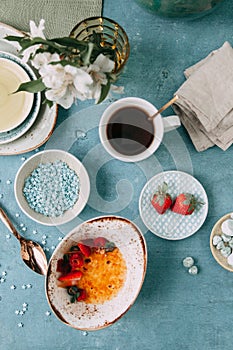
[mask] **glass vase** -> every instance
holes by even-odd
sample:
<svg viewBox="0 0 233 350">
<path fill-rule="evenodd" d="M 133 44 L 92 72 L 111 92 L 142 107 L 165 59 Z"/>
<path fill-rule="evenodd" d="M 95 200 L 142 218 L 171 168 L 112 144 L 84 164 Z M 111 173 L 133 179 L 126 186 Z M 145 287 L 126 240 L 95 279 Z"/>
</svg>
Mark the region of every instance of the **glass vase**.
<svg viewBox="0 0 233 350">
<path fill-rule="evenodd" d="M 183 17 L 194 18 L 202 16 L 208 13 L 214 9 L 220 3 L 224 0 L 135 0 L 138 4 L 147 9 L 159 15 L 170 17 Z"/>
<path fill-rule="evenodd" d="M 129 42 L 128 37 L 125 31 L 119 24 L 112 20 L 108 18 L 102 17 L 92 17 L 84 20 L 76 25 L 70 33 L 70 37 L 75 38 L 78 40 L 89 41 L 92 37 L 94 32 L 96 33 L 100 33 L 101 35 L 100 45 L 103 47 L 108 47 L 112 48 L 115 52 L 115 64 L 114 73 L 119 74 L 124 66 L 129 56 L 130 50 Z"/>
</svg>

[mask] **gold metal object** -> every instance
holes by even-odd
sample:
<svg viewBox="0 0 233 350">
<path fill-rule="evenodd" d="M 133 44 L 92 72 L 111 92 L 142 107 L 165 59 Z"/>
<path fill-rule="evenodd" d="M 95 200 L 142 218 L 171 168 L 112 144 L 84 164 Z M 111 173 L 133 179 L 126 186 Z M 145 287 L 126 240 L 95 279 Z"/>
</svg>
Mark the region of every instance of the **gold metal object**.
<svg viewBox="0 0 233 350">
<path fill-rule="evenodd" d="M 37 243 L 32 241 L 33 240 L 28 240 L 22 237 L 15 228 L 6 214 L 3 210 L 4 209 L 0 208 L 0 219 L 14 236 L 19 240 L 21 247 L 21 256 L 25 264 L 35 272 L 36 272 L 42 275 L 46 275 L 47 273 L 47 259 L 43 250 L 41 246 Z"/>
<path fill-rule="evenodd" d="M 108 18 L 102 17 L 90 17 L 79 23 L 74 27 L 69 36 L 78 40 L 89 41 L 93 37 L 93 33 L 101 33 L 101 38 L 100 45 L 103 47 L 109 47 L 115 51 L 115 66 L 114 73 L 120 73 L 128 58 L 129 57 L 130 49 L 128 37 L 124 30 L 119 24 Z"/>
<path fill-rule="evenodd" d="M 176 94 L 174 97 L 163 106 L 154 114 L 147 119 L 151 120 L 153 119 L 163 111 L 166 109 L 176 101 L 177 101 L 178 97 Z"/>
</svg>

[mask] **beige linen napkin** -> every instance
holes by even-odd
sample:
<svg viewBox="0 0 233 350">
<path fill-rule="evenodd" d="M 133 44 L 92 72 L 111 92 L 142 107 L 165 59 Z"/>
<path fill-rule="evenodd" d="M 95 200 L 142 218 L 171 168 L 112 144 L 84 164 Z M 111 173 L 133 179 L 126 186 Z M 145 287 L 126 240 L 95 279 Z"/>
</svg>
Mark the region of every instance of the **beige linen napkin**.
<svg viewBox="0 0 233 350">
<path fill-rule="evenodd" d="M 184 126 L 187 130 L 197 150 L 202 151 L 216 144 L 216 145 L 225 151 L 233 142 L 233 49 L 229 43 L 225 42 L 221 48 L 213 52 L 204 59 L 188 69 L 184 72 L 187 79 L 185 83 L 177 90 L 178 99 L 173 106 L 174 110 L 179 116 Z"/>
<path fill-rule="evenodd" d="M 94 16 L 100 16 L 102 11 L 102 0 L 0 0 L 0 22 L 10 25 L 18 29 L 25 31 L 29 31 L 29 21 L 34 20 L 38 24 L 41 18 L 45 19 L 45 35 L 50 38 L 55 37 L 68 36 L 73 27 L 83 19 Z"/>
</svg>

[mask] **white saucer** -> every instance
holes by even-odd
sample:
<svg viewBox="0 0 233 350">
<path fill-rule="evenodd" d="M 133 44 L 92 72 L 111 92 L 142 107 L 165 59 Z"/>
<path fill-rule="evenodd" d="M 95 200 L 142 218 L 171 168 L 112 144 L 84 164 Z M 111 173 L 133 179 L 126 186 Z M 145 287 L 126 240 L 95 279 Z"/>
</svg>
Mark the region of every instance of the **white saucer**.
<svg viewBox="0 0 233 350">
<path fill-rule="evenodd" d="M 205 191 L 202 185 L 192 176 L 186 173 L 178 171 L 165 171 L 167 172 L 160 173 L 156 175 L 147 182 L 141 193 L 139 201 L 139 209 L 141 217 L 144 223 L 149 230 L 156 235 L 162 238 L 170 240 L 178 240 L 186 238 L 190 236 L 200 229 L 206 218 L 208 210 L 208 199 Z M 165 181 L 168 185 L 168 190 L 173 200 L 179 194 L 183 192 L 187 192 L 191 193 L 200 201 L 205 204 L 196 209 L 191 215 L 185 216 L 175 213 L 170 210 L 166 211 L 163 215 L 158 214 L 151 204 L 151 200 L 159 185 L 160 185 Z"/>
<path fill-rule="evenodd" d="M 28 92 L 27 94 L 32 100 L 32 106 L 28 105 L 28 112 L 25 119 L 11 130 L 9 130 L 4 132 L 0 132 L 0 144 L 3 144 L 11 142 L 22 136 L 32 125 L 35 121 L 37 117 L 40 108 L 41 100 L 41 93 L 40 92 L 33 94 Z M 16 56 L 6 52 L 0 51 L 0 63 L 2 59 L 3 60 L 18 67 L 24 71 L 27 76 L 29 80 L 33 80 L 38 79 L 33 71 L 27 64 L 23 63 L 21 59 Z M 21 93 L 18 93 L 12 96 L 20 95 Z M 15 107 L 15 104 L 11 105 Z M 7 115 L 8 117 L 8 112 Z"/>
<path fill-rule="evenodd" d="M 40 106 L 39 102 L 39 112 L 35 120 L 31 125 L 29 124 L 28 130 L 21 135 L 20 137 L 16 136 L 14 140 L 7 141 L 4 143 L 0 143 L 0 155 L 13 155 L 25 153 L 36 149 L 46 142 L 50 137 L 55 127 L 58 113 L 58 107 L 55 103 L 51 108 L 45 104 Z M 0 50 L 8 53 L 17 56 L 19 55 L 20 45 L 16 42 L 10 42 L 4 39 L 3 39 L 6 35 L 10 35 L 23 36 L 22 32 L 10 26 L 0 22 Z M 40 94 L 38 93 L 34 95 L 40 96 Z"/>
</svg>

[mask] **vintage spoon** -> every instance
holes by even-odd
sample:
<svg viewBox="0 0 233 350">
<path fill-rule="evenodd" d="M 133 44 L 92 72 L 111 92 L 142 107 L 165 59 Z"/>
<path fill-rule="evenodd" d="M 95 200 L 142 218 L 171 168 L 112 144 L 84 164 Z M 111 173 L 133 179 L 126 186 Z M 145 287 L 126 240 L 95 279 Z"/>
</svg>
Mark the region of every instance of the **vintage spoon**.
<svg viewBox="0 0 233 350">
<path fill-rule="evenodd" d="M 174 97 L 163 106 L 154 114 L 149 117 L 148 116 L 148 120 L 152 120 L 163 111 L 166 109 L 175 102 L 178 98 L 178 97 L 176 94 Z"/>
<path fill-rule="evenodd" d="M 14 236 L 19 240 L 21 247 L 21 256 L 25 264 L 35 272 L 36 272 L 42 275 L 46 275 L 47 271 L 48 264 L 47 263 L 47 259 L 43 250 L 41 246 L 37 243 L 32 241 L 33 240 L 28 240 L 24 238 L 19 234 L 1 207 L 0 210 L 0 218 L 1 220 Z"/>
</svg>

